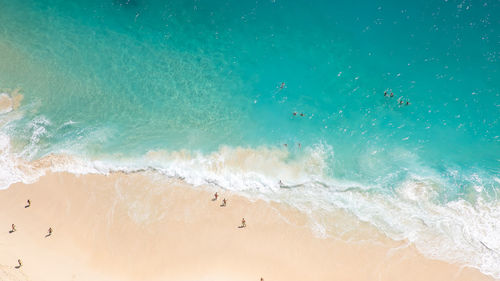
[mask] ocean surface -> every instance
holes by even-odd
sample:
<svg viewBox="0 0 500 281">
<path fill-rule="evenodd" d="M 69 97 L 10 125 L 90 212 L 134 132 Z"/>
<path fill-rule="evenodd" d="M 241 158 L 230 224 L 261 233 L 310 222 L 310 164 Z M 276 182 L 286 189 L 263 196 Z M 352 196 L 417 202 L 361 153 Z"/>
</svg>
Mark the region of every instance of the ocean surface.
<svg viewBox="0 0 500 281">
<path fill-rule="evenodd" d="M 370 223 L 394 239 L 407 239 L 427 256 L 472 266 L 500 279 L 500 2 L 495 0 L 431 1 L 360 0 L 348 1 L 260 0 L 249 1 L 213 0 L 84 0 L 0 0 L 0 189 L 18 181 L 31 182 L 48 170 L 80 173 L 147 170 L 170 177 L 180 177 L 195 185 L 207 185 L 235 191 L 247 196 L 286 203 L 311 214 L 313 231 L 327 236 L 331 227 L 321 219 L 340 209 L 362 221 Z"/>
</svg>

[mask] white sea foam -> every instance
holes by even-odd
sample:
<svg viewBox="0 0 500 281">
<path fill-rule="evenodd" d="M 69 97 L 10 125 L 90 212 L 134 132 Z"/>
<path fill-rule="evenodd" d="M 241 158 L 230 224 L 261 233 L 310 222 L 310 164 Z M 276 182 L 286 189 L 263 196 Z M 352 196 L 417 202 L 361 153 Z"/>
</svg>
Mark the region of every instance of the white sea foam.
<svg viewBox="0 0 500 281">
<path fill-rule="evenodd" d="M 280 184 L 293 186 L 298 184 L 320 180 L 327 166 L 325 160 L 332 149 L 325 145 L 318 145 L 307 150 L 300 159 L 289 161 L 289 152 L 284 149 L 270 149 L 265 147 L 256 149 L 223 147 L 217 151 L 207 155 L 185 151 L 176 152 L 156 151 L 148 153 L 144 161 L 150 166 L 155 167 L 163 173 L 170 176 L 178 176 L 182 177 L 191 184 L 198 185 L 207 183 L 223 187 L 227 189 L 238 191 L 258 191 L 262 193 L 272 193 L 280 190 Z"/>
<path fill-rule="evenodd" d="M 49 155 L 34 161 L 24 160 L 23 156 L 32 155 L 50 123 L 46 118 L 37 118 L 30 123 L 31 139 L 26 151 L 14 153 L 8 135 L 0 132 L 0 188 L 6 188 L 14 182 L 32 183 L 49 171 L 63 171 L 79 174 L 95 173 L 106 174 L 114 171 L 131 172 L 150 170 L 164 176 L 181 178 L 193 185 L 209 185 L 234 191 L 249 197 L 288 203 L 311 216 L 311 229 L 322 237 L 328 235 L 328 220 L 320 219 L 340 209 L 358 218 L 373 225 L 393 239 L 406 239 L 415 245 L 424 254 L 430 257 L 471 265 L 496 278 L 500 278 L 500 207 L 498 201 L 484 199 L 479 195 L 475 201 L 469 202 L 462 199 L 448 202 L 440 202 L 438 197 L 446 183 L 437 173 L 425 172 L 421 175 L 412 175 L 390 194 L 373 192 L 377 187 L 335 180 L 326 176 L 328 158 L 333 157 L 333 148 L 325 144 L 308 147 L 298 156 L 291 156 L 287 149 L 269 148 L 239 148 L 223 147 L 214 153 L 206 154 L 189 151 L 151 151 L 139 159 L 99 160 L 90 160 L 67 154 Z M 483 189 L 479 175 L 473 175 L 474 183 Z"/>
</svg>

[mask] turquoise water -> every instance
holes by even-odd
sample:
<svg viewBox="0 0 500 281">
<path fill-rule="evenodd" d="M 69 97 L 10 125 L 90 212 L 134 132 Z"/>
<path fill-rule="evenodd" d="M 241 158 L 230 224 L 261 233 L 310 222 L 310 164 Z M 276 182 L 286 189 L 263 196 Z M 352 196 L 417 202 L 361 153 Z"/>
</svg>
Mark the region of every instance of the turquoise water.
<svg viewBox="0 0 500 281">
<path fill-rule="evenodd" d="M 225 188 L 266 193 L 266 186 L 283 201 L 286 192 L 303 192 L 324 203 L 320 208 L 328 209 L 330 205 L 347 210 L 361 219 L 416 243 L 420 240 L 408 236 L 416 226 L 402 221 L 392 224 L 389 217 L 394 208 L 373 218 L 368 213 L 378 208 L 378 196 L 393 202 L 405 201 L 406 190 L 422 185 L 434 195 L 424 198 L 440 211 L 412 202 L 402 208 L 437 229 L 457 204 L 466 204 L 474 218 L 485 203 L 488 209 L 486 225 L 468 229 L 467 222 L 450 222 L 449 230 L 436 232 L 457 239 L 450 229 L 480 233 L 467 238 L 479 247 L 462 249 L 463 257 L 445 257 L 468 263 L 498 277 L 500 245 L 493 238 L 500 233 L 499 197 L 500 183 L 500 3 L 496 1 L 435 1 L 408 3 L 397 1 L 282 1 L 278 0 L 258 1 L 66 1 L 0 0 L 0 90 L 7 93 L 18 88 L 25 98 L 18 111 L 23 115 L 3 125 L 2 132 L 8 135 L 17 156 L 31 161 L 56 152 L 136 168 L 142 165 L 187 178 L 207 162 L 226 157 L 238 148 L 251 149 L 253 157 L 241 156 L 246 165 L 219 173 L 196 177 L 195 183 L 214 183 Z M 181 151 L 190 151 L 194 158 L 180 164 L 168 157 L 143 160 L 152 151 Z M 352 206 L 341 200 L 339 192 L 353 187 L 360 201 Z M 300 190 L 276 190 L 279 180 Z M 479 245 L 489 239 L 490 252 Z M 385 91 L 394 92 L 393 98 L 383 96 Z M 408 106 L 398 104 L 399 99 L 411 102 Z M 275 156 L 279 164 L 265 162 Z M 472 253 L 478 257 L 472 261 L 466 257 Z M 290 171 L 273 171 L 279 166 Z"/>
</svg>

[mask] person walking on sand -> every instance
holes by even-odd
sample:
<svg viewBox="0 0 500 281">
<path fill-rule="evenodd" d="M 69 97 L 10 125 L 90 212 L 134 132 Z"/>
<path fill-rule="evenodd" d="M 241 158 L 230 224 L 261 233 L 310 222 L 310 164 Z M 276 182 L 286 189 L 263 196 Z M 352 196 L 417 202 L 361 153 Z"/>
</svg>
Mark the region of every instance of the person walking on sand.
<svg viewBox="0 0 500 281">
<path fill-rule="evenodd" d="M 244 218 L 242 218 L 241 226 L 242 228 L 246 227 L 246 222 Z"/>
<path fill-rule="evenodd" d="M 22 262 L 19 258 L 18 261 L 18 268 L 22 267 Z"/>
<path fill-rule="evenodd" d="M 216 201 L 218 197 L 218 195 L 217 191 L 214 195 L 214 201 Z"/>
<path fill-rule="evenodd" d="M 26 207 L 30 207 L 31 206 L 31 202 L 29 198 L 27 201 L 27 203 Z"/>
<path fill-rule="evenodd" d="M 48 235 L 46 236 L 51 236 L 51 235 L 53 231 L 53 230 L 50 226 L 48 230 Z"/>
<path fill-rule="evenodd" d="M 225 198 L 224 197 L 222 205 L 220 206 L 225 207 L 226 206 L 226 202 L 227 202 Z"/>
<path fill-rule="evenodd" d="M 15 232 L 16 231 L 16 227 L 15 224 L 12 224 L 11 227 L 11 232 Z"/>
</svg>

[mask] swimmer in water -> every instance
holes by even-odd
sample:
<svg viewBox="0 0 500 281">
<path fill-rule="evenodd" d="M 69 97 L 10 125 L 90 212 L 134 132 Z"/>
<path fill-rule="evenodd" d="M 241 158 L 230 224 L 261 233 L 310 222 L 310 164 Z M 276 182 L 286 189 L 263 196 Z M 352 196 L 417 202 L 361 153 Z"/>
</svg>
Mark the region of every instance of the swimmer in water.
<svg viewBox="0 0 500 281">
<path fill-rule="evenodd" d="M 386 90 L 384 93 L 384 96 L 387 96 L 388 95 Z"/>
<path fill-rule="evenodd" d="M 400 100 L 399 103 L 401 106 L 403 104 L 403 100 Z"/>
<path fill-rule="evenodd" d="M 392 91 L 390 94 L 390 97 L 394 97 L 394 95 Z"/>
<path fill-rule="evenodd" d="M 407 101 L 406 103 L 406 107 L 408 105 L 410 105 L 409 101 Z"/>
<path fill-rule="evenodd" d="M 296 116 L 297 114 L 297 112 L 293 112 L 293 115 Z"/>
<path fill-rule="evenodd" d="M 284 89 L 285 85 L 285 82 L 282 82 L 280 86 L 280 89 Z"/>
</svg>

